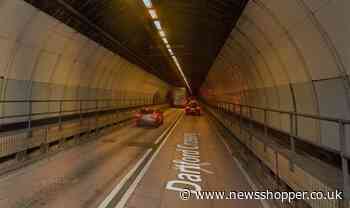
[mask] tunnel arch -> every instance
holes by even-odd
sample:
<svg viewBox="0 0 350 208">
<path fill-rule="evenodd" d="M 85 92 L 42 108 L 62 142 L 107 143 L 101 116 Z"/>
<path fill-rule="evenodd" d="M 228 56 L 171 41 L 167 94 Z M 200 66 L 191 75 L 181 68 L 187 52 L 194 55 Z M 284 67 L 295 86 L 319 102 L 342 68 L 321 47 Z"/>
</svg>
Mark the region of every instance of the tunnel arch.
<svg viewBox="0 0 350 208">
<path fill-rule="evenodd" d="M 251 0 L 247 5 L 235 28 L 231 33 L 209 73 L 201 91 L 211 92 L 211 95 L 205 95 L 208 99 L 215 95 L 215 99 L 230 101 L 237 101 L 241 103 L 261 107 L 267 107 L 284 111 L 294 111 L 308 114 L 348 119 L 350 114 L 349 103 L 349 80 L 348 76 L 350 66 L 348 62 L 350 54 L 348 50 L 350 41 L 345 38 L 350 33 L 344 21 L 346 12 L 339 12 L 349 4 L 347 1 L 318 1 L 296 0 L 288 1 L 266 0 Z M 240 59 L 234 51 L 239 51 L 249 57 L 251 62 L 256 64 L 249 65 L 238 62 L 239 68 L 245 76 L 240 76 L 241 79 L 249 79 L 257 81 L 253 74 L 260 74 L 267 99 L 263 101 L 263 96 L 259 96 L 258 88 L 250 85 L 249 93 L 238 87 L 243 92 L 235 94 L 241 98 L 229 95 L 221 89 L 233 89 L 237 83 L 223 82 L 226 73 L 224 68 L 229 68 L 231 60 Z M 340 146 L 337 128 L 331 124 L 323 121 L 321 122 L 299 117 L 298 121 L 299 131 L 299 136 L 314 143 L 322 143 L 331 148 L 339 150 Z M 271 113 L 268 117 L 270 125 L 283 131 L 289 131 L 289 118 Z M 261 115 L 255 115 L 254 119 L 261 121 Z M 217 84 L 221 78 L 221 87 Z M 223 60 L 219 56 L 227 56 Z M 248 74 L 247 71 L 255 71 Z"/>
<path fill-rule="evenodd" d="M 107 49 L 61 22 L 21 0 L 5 0 L 0 2 L 0 22 L 2 26 L 0 30 L 0 58 L 1 100 L 44 100 L 67 99 L 111 99 L 120 97 L 139 98 L 147 96 L 151 97 L 158 91 L 163 99 L 170 86 L 155 76 Z M 27 113 L 28 107 L 25 103 L 6 104 L 1 104 L 1 116 Z M 57 105 L 37 103 L 33 107 L 34 112 L 57 110 Z M 3 122 L 19 121 L 17 119 L 9 119 Z M 72 109 L 77 103 L 65 106 Z"/>
</svg>

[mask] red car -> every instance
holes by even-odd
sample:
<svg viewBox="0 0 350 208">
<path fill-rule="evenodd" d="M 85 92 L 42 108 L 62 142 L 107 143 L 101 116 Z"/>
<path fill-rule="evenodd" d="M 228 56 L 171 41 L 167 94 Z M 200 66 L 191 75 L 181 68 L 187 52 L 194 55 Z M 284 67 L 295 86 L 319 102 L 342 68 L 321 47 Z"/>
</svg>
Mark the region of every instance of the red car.
<svg viewBox="0 0 350 208">
<path fill-rule="evenodd" d="M 200 116 L 201 114 L 201 108 L 198 103 L 199 102 L 193 101 L 191 101 L 186 105 L 185 110 L 186 115 L 196 115 Z"/>
<path fill-rule="evenodd" d="M 143 108 L 145 109 L 141 109 L 135 116 L 135 120 L 136 126 L 147 126 L 158 127 L 163 124 L 164 119 L 162 111 L 150 109 L 148 108 Z"/>
</svg>

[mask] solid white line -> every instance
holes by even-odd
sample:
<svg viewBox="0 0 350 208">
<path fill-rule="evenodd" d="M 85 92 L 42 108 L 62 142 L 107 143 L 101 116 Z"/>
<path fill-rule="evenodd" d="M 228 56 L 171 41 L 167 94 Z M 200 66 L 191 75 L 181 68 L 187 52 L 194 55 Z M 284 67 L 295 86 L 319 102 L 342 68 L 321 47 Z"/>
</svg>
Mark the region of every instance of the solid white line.
<svg viewBox="0 0 350 208">
<path fill-rule="evenodd" d="M 137 163 L 123 178 L 119 183 L 98 207 L 99 208 L 104 208 L 108 206 L 108 205 L 112 200 L 118 193 L 124 185 L 134 173 L 149 155 L 151 153 L 152 149 L 148 149 L 146 153 L 143 156 Z"/>
<path fill-rule="evenodd" d="M 182 116 L 176 123 L 173 127 L 172 129 L 166 137 L 162 142 L 151 158 L 144 167 L 136 178 L 135 180 L 125 193 L 121 199 L 115 207 L 116 208 L 123 208 L 132 194 L 135 190 L 137 186 L 149 168 L 151 164 L 162 148 L 165 144 L 168 139 L 176 128 L 179 123 L 180 119 L 181 121 L 183 117 L 183 114 Z"/>
<path fill-rule="evenodd" d="M 158 144 L 166 133 L 167 133 L 169 129 L 173 127 L 173 125 L 170 125 L 157 139 L 154 143 L 154 144 Z M 178 120 L 176 121 L 178 124 L 179 120 L 179 119 L 178 118 L 182 115 L 176 117 Z"/>
<path fill-rule="evenodd" d="M 154 144 L 158 144 L 164 136 L 167 132 L 168 134 L 168 130 L 174 125 L 170 125 L 157 139 L 154 143 Z"/>
<path fill-rule="evenodd" d="M 247 181 L 249 185 L 255 192 L 259 191 L 256 185 L 252 180 L 249 175 L 243 167 L 236 157 L 233 156 L 233 154 L 232 150 L 231 150 L 226 142 L 223 137 L 218 135 L 221 139 L 221 140 L 224 144 L 228 152 L 231 154 L 234 161 L 244 176 Z M 266 208 L 270 208 L 270 206 L 266 200 L 261 199 L 260 201 L 263 207 Z"/>
<path fill-rule="evenodd" d="M 152 151 L 152 149 L 148 149 L 147 151 L 142 157 L 136 164 L 123 178 L 112 191 L 98 207 L 99 208 L 106 208 L 108 205 L 112 200 L 119 192 L 125 184 L 131 177 L 144 161 L 149 155 Z M 164 135 L 164 132 L 163 134 L 156 140 L 160 140 Z M 173 132 L 171 131 L 169 135 L 168 136 Z M 178 121 L 181 120 L 180 118 Z M 178 123 L 174 124 L 177 125 Z M 165 134 L 167 132 L 166 130 Z"/>
</svg>

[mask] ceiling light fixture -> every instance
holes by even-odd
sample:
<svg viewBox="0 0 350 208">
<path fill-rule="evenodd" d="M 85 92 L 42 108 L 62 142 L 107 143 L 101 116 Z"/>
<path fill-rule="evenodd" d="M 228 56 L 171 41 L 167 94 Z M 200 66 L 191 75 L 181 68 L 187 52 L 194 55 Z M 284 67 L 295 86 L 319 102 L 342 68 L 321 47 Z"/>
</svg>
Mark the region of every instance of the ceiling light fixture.
<svg viewBox="0 0 350 208">
<path fill-rule="evenodd" d="M 148 8 L 148 11 L 151 17 L 154 21 L 154 24 L 156 28 L 159 32 L 159 34 L 165 44 L 167 49 L 173 60 L 187 87 L 191 94 L 192 94 L 191 86 L 190 86 L 184 73 L 179 62 L 174 54 L 173 50 L 172 50 L 170 45 L 166 37 L 166 35 L 162 28 L 160 21 L 158 20 L 158 16 L 156 11 L 153 7 L 151 0 L 143 0 L 144 5 Z"/>
<path fill-rule="evenodd" d="M 148 8 L 152 8 L 152 4 L 151 0 L 143 0 L 144 5 Z"/>
<path fill-rule="evenodd" d="M 154 19 L 158 19 L 158 16 L 155 10 L 153 9 L 151 9 L 150 8 L 149 13 L 153 20 Z"/>
<path fill-rule="evenodd" d="M 170 55 L 174 55 L 173 51 L 171 50 L 173 49 L 168 49 L 168 50 L 170 54 Z"/>
<path fill-rule="evenodd" d="M 159 32 L 159 33 L 162 38 L 166 36 L 164 31 L 162 30 L 160 31 Z"/>
<path fill-rule="evenodd" d="M 154 21 L 154 23 L 156 27 L 158 30 L 162 30 L 161 24 L 159 20 L 155 20 L 157 21 Z"/>
<path fill-rule="evenodd" d="M 169 44 L 168 40 L 166 38 L 162 38 L 162 39 L 165 44 Z"/>
</svg>

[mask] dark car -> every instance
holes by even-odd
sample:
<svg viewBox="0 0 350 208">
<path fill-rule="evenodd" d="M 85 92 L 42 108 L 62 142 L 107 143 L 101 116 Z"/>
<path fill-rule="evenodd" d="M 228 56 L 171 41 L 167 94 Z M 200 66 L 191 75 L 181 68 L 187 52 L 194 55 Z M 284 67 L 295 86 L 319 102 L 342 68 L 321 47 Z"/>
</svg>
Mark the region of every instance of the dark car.
<svg viewBox="0 0 350 208">
<path fill-rule="evenodd" d="M 200 116 L 201 114 L 201 108 L 198 102 L 194 101 L 190 101 L 190 103 L 189 101 L 185 108 L 185 111 L 186 115 L 196 115 Z"/>
<path fill-rule="evenodd" d="M 158 127 L 163 124 L 164 117 L 162 112 L 158 110 L 154 110 L 149 108 L 146 108 L 142 109 L 138 112 L 135 115 L 135 120 L 136 126 L 147 126 Z"/>
</svg>

